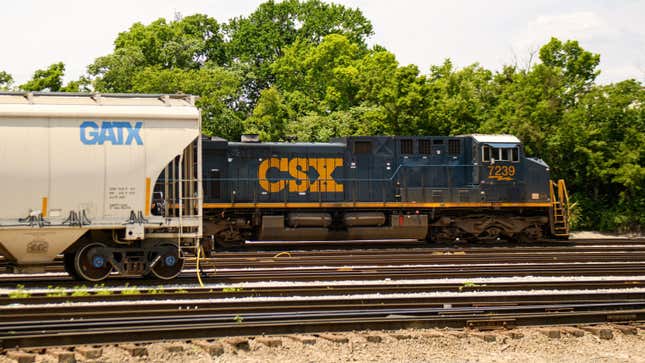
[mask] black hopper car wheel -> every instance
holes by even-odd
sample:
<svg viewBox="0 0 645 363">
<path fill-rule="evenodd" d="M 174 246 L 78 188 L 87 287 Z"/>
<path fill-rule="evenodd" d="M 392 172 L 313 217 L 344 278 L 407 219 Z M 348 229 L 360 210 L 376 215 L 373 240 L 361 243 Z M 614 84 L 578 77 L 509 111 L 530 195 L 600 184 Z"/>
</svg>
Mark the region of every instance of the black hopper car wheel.
<svg viewBox="0 0 645 363">
<path fill-rule="evenodd" d="M 163 243 L 156 246 L 152 251 L 148 253 L 148 258 L 149 262 L 152 266 L 148 277 L 155 277 L 164 280 L 169 280 L 175 278 L 183 270 L 184 260 L 180 255 L 177 245 L 170 243 Z"/>
<path fill-rule="evenodd" d="M 104 254 L 102 250 L 107 246 L 101 243 L 94 242 L 83 247 L 76 252 L 74 256 L 74 275 L 88 281 L 97 282 L 107 278 L 114 268 L 109 261 L 109 257 Z"/>
</svg>

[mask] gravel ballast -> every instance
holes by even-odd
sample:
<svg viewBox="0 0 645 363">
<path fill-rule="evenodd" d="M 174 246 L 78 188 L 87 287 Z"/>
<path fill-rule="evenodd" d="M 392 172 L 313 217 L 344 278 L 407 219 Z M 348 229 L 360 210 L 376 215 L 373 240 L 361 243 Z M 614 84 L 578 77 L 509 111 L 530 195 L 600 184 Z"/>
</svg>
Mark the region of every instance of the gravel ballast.
<svg viewBox="0 0 645 363">
<path fill-rule="evenodd" d="M 102 355 L 97 359 L 87 360 L 76 352 L 77 361 L 110 362 L 277 362 L 285 363 L 318 362 L 591 362 L 645 362 L 645 332 L 642 327 L 632 334 L 634 329 L 612 326 L 579 329 L 571 327 L 525 328 L 482 332 L 466 330 L 431 329 L 413 329 L 397 331 L 373 331 L 330 334 L 321 334 L 317 336 L 235 337 L 206 341 L 153 343 L 136 346 L 129 344 L 106 346 L 101 347 Z M 35 352 L 35 362 L 57 362 L 56 356 L 47 352 Z M 16 362 L 6 353 L 0 356 L 0 363 Z M 592 333 L 607 330 L 612 331 L 611 338 Z M 561 334 L 545 334 L 552 330 L 558 330 Z"/>
</svg>

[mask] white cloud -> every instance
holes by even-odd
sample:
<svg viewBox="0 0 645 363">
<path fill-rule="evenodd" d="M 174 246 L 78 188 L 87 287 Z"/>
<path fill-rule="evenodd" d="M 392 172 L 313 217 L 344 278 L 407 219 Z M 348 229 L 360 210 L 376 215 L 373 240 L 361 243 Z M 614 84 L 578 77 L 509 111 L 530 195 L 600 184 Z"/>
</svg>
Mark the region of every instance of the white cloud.
<svg viewBox="0 0 645 363">
<path fill-rule="evenodd" d="M 600 37 L 604 38 L 618 35 L 609 25 L 607 21 L 597 14 L 590 11 L 582 11 L 565 14 L 553 15 L 539 15 L 525 25 L 527 26 L 518 32 L 513 38 L 513 48 L 520 51 L 529 50 L 533 50 L 548 42 L 551 37 L 555 37 L 563 40 L 574 39 L 582 42 L 595 40 Z"/>
</svg>

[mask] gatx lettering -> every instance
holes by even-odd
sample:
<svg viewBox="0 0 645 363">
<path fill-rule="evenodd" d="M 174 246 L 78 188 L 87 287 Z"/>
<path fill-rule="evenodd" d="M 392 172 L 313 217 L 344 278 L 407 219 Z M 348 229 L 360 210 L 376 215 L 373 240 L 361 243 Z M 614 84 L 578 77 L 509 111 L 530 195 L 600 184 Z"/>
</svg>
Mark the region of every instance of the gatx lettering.
<svg viewBox="0 0 645 363">
<path fill-rule="evenodd" d="M 304 192 L 308 190 L 311 192 L 343 192 L 343 185 L 338 183 L 333 179 L 332 174 L 336 168 L 343 165 L 343 158 L 270 158 L 262 161 L 258 168 L 259 185 L 267 192 L 279 192 L 286 188 L 291 192 Z M 284 180 L 271 181 L 267 179 L 267 174 L 272 167 L 276 169 L 280 172 L 287 172 L 292 179 Z M 317 180 L 311 181 L 309 172 L 310 168 L 314 168 L 318 175 Z"/>
<path fill-rule="evenodd" d="M 113 145 L 130 145 L 134 142 L 138 145 L 144 145 L 140 133 L 144 122 L 136 122 L 133 127 L 131 122 L 108 121 L 101 122 L 100 127 L 95 121 L 84 121 L 80 126 L 80 139 L 83 144 L 90 145 L 102 145 L 109 142 Z"/>
</svg>

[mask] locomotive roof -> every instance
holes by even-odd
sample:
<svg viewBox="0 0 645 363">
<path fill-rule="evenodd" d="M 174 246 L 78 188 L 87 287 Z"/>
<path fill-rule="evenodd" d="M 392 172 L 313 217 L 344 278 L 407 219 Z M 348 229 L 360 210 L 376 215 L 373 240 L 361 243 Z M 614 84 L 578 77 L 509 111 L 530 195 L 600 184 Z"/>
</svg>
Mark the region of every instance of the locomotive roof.
<svg viewBox="0 0 645 363">
<path fill-rule="evenodd" d="M 501 134 L 473 134 L 469 135 L 462 135 L 465 136 L 471 136 L 476 141 L 480 143 L 521 143 L 519 139 L 515 135 Z"/>
<path fill-rule="evenodd" d="M 347 145 L 345 143 L 337 142 L 274 142 L 228 142 L 228 145 L 236 146 L 253 147 L 279 146 L 282 147 L 287 146 L 291 146 L 295 147 L 302 146 L 332 147 L 343 147 Z"/>
</svg>

